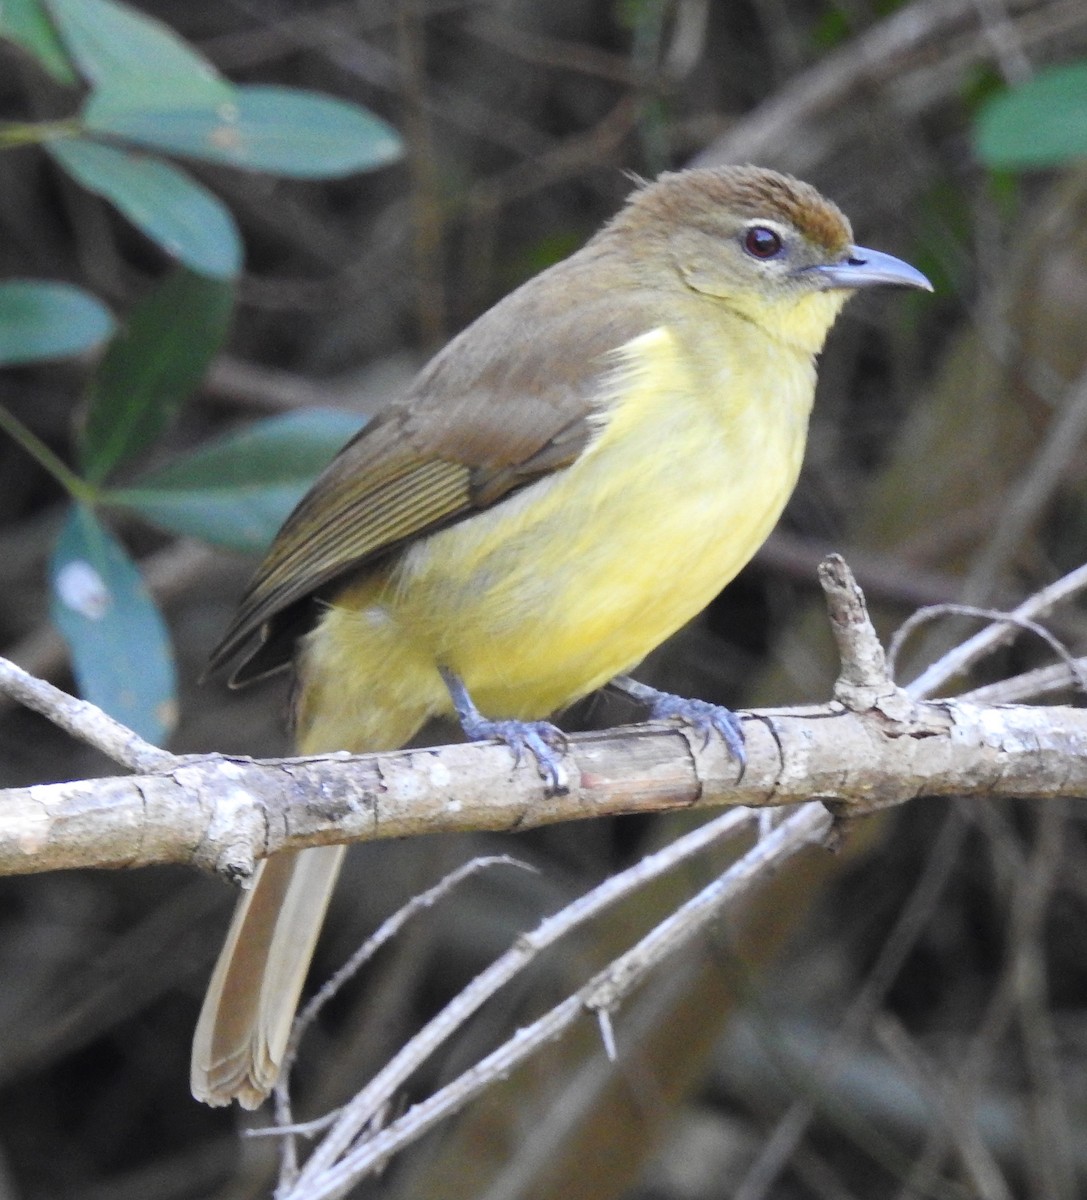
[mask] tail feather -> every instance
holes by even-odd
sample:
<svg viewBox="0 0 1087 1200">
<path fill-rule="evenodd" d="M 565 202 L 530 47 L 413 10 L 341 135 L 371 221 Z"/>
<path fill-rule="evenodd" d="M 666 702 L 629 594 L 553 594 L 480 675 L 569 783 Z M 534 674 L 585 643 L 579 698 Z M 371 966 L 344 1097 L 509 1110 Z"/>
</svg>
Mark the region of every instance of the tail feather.
<svg viewBox="0 0 1087 1200">
<path fill-rule="evenodd" d="M 195 1097 L 212 1105 L 225 1105 L 235 1098 L 246 1108 L 255 1108 L 266 1098 L 278 1078 L 295 1011 L 345 849 L 334 845 L 275 855 L 258 866 L 251 889 L 240 900 L 211 979 L 194 1038 L 190 1083 Z M 340 749 L 361 753 L 402 746 L 414 736 L 430 715 L 449 706 L 445 690 L 435 666 L 393 622 L 367 622 L 358 617 L 384 586 L 380 575 L 343 592 L 331 606 L 324 608 L 318 626 L 302 641 L 296 663 L 295 729 L 297 753 L 309 755 Z"/>
<path fill-rule="evenodd" d="M 278 1077 L 296 1008 L 345 849 L 339 845 L 277 855 L 259 865 L 251 890 L 239 902 L 207 992 L 194 1037 L 191 1076 L 192 1095 L 210 1105 L 226 1105 L 236 1098 L 244 1108 L 257 1108 L 272 1089 Z"/>
</svg>

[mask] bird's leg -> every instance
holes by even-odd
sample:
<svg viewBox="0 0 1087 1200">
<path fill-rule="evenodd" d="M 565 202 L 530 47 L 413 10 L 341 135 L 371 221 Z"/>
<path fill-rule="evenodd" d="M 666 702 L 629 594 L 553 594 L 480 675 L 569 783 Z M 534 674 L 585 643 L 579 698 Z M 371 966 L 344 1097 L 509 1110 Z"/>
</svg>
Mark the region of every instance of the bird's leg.
<svg viewBox="0 0 1087 1200">
<path fill-rule="evenodd" d="M 439 666 L 439 670 L 450 696 L 461 727 L 467 737 L 474 741 L 496 739 L 505 743 L 513 751 L 516 763 L 520 762 L 525 750 L 529 751 L 536 760 L 552 794 L 561 794 L 568 791 L 560 754 L 555 752 L 566 746 L 566 737 L 557 727 L 547 721 L 492 720 L 484 717 L 472 700 L 463 681 L 457 674 L 447 667 Z"/>
<path fill-rule="evenodd" d="M 742 775 L 746 762 L 745 740 L 741 723 L 737 715 L 727 708 L 701 700 L 682 697 L 650 687 L 627 676 L 616 676 L 609 685 L 639 703 L 646 705 L 651 720 L 679 719 L 701 733 L 706 743 L 712 731 L 716 731 L 724 740 L 733 758 L 738 762 Z"/>
</svg>

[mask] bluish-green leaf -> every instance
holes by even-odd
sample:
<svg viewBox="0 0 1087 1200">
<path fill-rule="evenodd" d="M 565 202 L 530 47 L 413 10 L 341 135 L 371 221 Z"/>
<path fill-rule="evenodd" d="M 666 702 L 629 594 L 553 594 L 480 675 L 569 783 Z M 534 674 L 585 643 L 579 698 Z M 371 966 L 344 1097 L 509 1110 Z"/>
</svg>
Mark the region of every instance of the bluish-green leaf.
<svg viewBox="0 0 1087 1200">
<path fill-rule="evenodd" d="M 68 284 L 24 280 L 0 282 L 0 365 L 11 365 L 72 355 L 90 349 L 105 339 L 113 329 L 113 316 L 97 299 L 80 289 Z"/>
<path fill-rule="evenodd" d="M 91 381 L 80 450 L 85 475 L 94 482 L 102 481 L 114 468 L 153 444 L 170 424 L 185 398 L 194 390 L 226 336 L 235 293 L 231 283 L 178 268 L 131 310 L 103 357 Z"/>
<path fill-rule="evenodd" d="M 45 143 L 48 151 L 80 184 L 113 203 L 132 222 L 170 254 L 195 271 L 217 278 L 230 278 L 238 273 L 242 260 L 241 241 L 230 213 L 211 193 L 175 167 L 160 160 L 78 138 L 64 138 Z"/>
<path fill-rule="evenodd" d="M 1008 169 L 1036 169 L 1061 166 L 1087 156 L 1087 61 L 1045 69 L 1025 84 L 994 96 L 980 112 L 974 133 L 978 157 L 990 167 Z"/>
<path fill-rule="evenodd" d="M 402 143 L 395 130 L 380 118 L 348 102 L 315 93 L 280 87 L 251 86 L 235 88 L 232 101 L 213 107 L 150 104 L 122 109 L 91 96 L 81 116 L 88 129 L 159 150 L 280 175 L 307 178 L 333 177 L 382 166 L 396 159 L 402 152 Z"/>
<path fill-rule="evenodd" d="M 314 409 L 269 419 L 239 434 L 226 437 L 139 479 L 133 487 L 110 492 L 103 498 L 107 503 L 129 507 L 166 530 L 195 536 L 224 547 L 253 553 L 262 551 L 322 468 L 364 423 L 362 417 L 341 411 Z"/>
<path fill-rule="evenodd" d="M 71 86 L 78 82 L 77 76 L 41 0 L 4 0 L 0 5 L 0 37 L 13 41 L 34 57 L 58 83 Z"/>
<path fill-rule="evenodd" d="M 218 74 L 214 66 L 165 24 L 115 0 L 45 0 L 67 50 L 93 88 L 98 103 L 136 109 L 151 104 L 160 109 L 173 106 L 213 105 L 230 99 L 232 86 Z"/>
<path fill-rule="evenodd" d="M 165 625 L 130 557 L 87 508 L 75 507 L 63 527 L 51 563 L 52 616 L 71 649 L 74 672 L 82 695 L 153 743 L 161 745 L 176 722 L 175 675 L 172 652 Z"/>
</svg>

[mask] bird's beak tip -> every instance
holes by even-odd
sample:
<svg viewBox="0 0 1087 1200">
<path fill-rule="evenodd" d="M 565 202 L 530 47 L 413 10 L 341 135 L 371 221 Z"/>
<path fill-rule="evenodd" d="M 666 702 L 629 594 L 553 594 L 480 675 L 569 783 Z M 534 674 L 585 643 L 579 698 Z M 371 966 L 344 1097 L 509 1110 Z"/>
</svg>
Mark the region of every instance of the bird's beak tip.
<svg viewBox="0 0 1087 1200">
<path fill-rule="evenodd" d="M 889 254 L 859 246 L 852 246 L 845 261 L 808 268 L 820 276 L 824 287 L 829 288 L 855 289 L 880 285 L 908 287 L 933 292 L 933 285 L 926 276 L 906 262 Z"/>
</svg>

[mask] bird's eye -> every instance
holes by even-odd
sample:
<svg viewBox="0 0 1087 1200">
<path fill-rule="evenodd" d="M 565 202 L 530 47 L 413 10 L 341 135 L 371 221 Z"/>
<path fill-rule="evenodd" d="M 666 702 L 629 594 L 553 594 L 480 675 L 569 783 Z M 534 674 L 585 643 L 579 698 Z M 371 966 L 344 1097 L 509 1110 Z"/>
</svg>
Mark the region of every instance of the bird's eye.
<svg viewBox="0 0 1087 1200">
<path fill-rule="evenodd" d="M 743 240 L 743 244 L 745 251 L 754 257 L 763 260 L 772 258 L 779 254 L 784 246 L 780 235 L 772 229 L 764 226 L 754 226 L 747 230 Z"/>
</svg>

